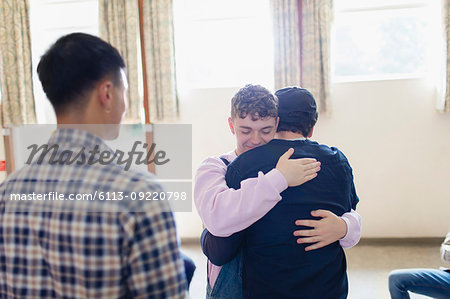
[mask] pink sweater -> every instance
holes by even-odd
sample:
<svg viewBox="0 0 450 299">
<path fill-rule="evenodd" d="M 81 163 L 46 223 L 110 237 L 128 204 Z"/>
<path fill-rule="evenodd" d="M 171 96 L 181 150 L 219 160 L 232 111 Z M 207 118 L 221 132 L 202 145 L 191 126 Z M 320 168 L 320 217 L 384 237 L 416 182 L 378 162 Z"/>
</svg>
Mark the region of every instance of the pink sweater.
<svg viewBox="0 0 450 299">
<path fill-rule="evenodd" d="M 210 157 L 203 161 L 196 173 L 194 189 L 194 199 L 197 210 L 205 226 L 213 235 L 225 237 L 245 229 L 260 219 L 274 207 L 281 198 L 280 193 L 284 191 L 288 186 L 284 176 L 275 168 L 265 175 L 260 171 L 257 178 L 250 178 L 241 182 L 241 188 L 237 190 L 228 188 L 225 179 L 227 167 L 220 158 L 223 158 L 231 162 L 237 157 L 234 151 L 215 157 Z M 347 235 L 339 241 L 342 248 L 350 248 L 358 243 L 361 233 L 361 216 L 353 210 L 341 216 L 347 225 Z M 208 261 L 209 286 L 213 287 L 221 268 L 212 264 Z"/>
</svg>

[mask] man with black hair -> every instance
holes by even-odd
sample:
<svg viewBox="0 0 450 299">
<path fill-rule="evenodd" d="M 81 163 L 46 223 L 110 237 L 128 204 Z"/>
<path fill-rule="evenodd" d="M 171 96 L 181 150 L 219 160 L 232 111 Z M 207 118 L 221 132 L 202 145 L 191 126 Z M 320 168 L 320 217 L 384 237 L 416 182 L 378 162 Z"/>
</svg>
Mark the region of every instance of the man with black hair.
<svg viewBox="0 0 450 299">
<path fill-rule="evenodd" d="M 88 202 L 84 205 L 64 202 L 60 205 L 50 202 L 29 204 L 30 209 L 17 213 L 8 198 L 8 194 L 49 193 L 94 195 L 100 192 L 113 196 L 128 196 L 134 192 L 164 192 L 152 174 L 124 169 L 123 165 L 111 162 L 107 164 L 90 163 L 81 157 L 74 163 L 50 163 L 48 155 L 40 161 L 34 161 L 10 175 L 0 186 L 0 298 L 186 298 L 186 281 L 179 250 L 172 211 L 166 201 L 153 201 L 146 206 L 138 208 L 124 201 L 102 203 L 97 201 Z M 118 51 L 109 44 L 97 37 L 81 33 L 74 33 L 59 38 L 42 57 L 37 69 L 44 90 L 56 113 L 58 127 L 47 143 L 58 146 L 57 159 L 68 152 L 93 151 L 96 156 L 113 153 L 103 140 L 118 137 L 121 121 L 127 107 L 126 98 L 127 82 L 124 62 Z"/>
<path fill-rule="evenodd" d="M 334 147 L 319 144 L 308 139 L 312 134 L 318 115 L 315 100 L 311 93 L 304 88 L 290 87 L 279 90 L 274 94 L 279 98 L 277 138 L 264 145 L 241 154 L 228 166 L 226 177 L 227 184 L 230 188 L 239 189 L 241 181 L 257 176 L 259 171 L 266 173 L 275 167 L 279 157 L 289 149 L 295 150 L 291 158 L 314 158 L 321 162 L 321 170 L 315 179 L 295 187 L 290 187 L 281 193 L 282 199 L 266 215 L 246 229 L 229 237 L 219 238 L 207 233 L 203 235 L 203 250 L 212 262 L 219 265 L 230 261 L 242 249 L 241 257 L 243 261 L 243 298 L 346 298 L 348 291 L 345 254 L 337 241 L 330 244 L 322 244 L 317 236 L 317 228 L 295 231 L 297 224 L 309 229 L 315 226 L 317 217 L 328 217 L 335 218 L 355 209 L 359 200 L 354 187 L 352 170 L 344 154 Z M 316 243 L 320 248 L 310 251 L 306 244 Z"/>
</svg>

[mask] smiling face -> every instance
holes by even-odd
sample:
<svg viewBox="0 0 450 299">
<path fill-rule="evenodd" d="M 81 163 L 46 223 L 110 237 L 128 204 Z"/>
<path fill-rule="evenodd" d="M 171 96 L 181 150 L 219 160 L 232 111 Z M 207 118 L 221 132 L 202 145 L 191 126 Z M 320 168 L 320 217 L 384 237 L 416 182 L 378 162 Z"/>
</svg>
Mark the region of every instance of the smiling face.
<svg viewBox="0 0 450 299">
<path fill-rule="evenodd" d="M 254 121 L 251 115 L 248 115 L 244 118 L 235 117 L 234 119 L 230 118 L 228 120 L 231 132 L 236 136 L 236 154 L 239 155 L 245 152 L 254 148 L 265 144 L 272 140 L 274 137 L 278 123 L 278 118 L 272 117 L 259 118 Z"/>
<path fill-rule="evenodd" d="M 260 85 L 247 84 L 236 93 L 231 100 L 231 116 L 228 121 L 231 132 L 236 136 L 236 154 L 239 155 L 249 150 L 267 143 L 274 138 L 278 122 L 278 116 L 277 112 L 278 104 L 278 99 L 267 89 Z"/>
</svg>

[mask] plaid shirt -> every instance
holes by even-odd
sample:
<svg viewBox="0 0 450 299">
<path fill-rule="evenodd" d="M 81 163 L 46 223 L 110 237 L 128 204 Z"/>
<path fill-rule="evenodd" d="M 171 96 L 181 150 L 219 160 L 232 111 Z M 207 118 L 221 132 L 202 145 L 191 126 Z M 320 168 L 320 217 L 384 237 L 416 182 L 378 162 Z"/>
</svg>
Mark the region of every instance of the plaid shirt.
<svg viewBox="0 0 450 299">
<path fill-rule="evenodd" d="M 186 284 L 184 270 L 180 258 L 173 215 L 166 201 L 151 201 L 145 211 L 135 212 L 129 211 L 95 213 L 74 209 L 70 212 L 64 211 L 46 211 L 8 212 L 8 194 L 13 193 L 29 194 L 33 192 L 42 193 L 58 190 L 69 193 L 91 193 L 95 190 L 130 192 L 162 191 L 152 175 L 125 170 L 116 164 L 102 165 L 63 165 L 44 163 L 32 163 L 10 175 L 4 183 L 0 185 L 0 298 L 184 298 L 186 294 Z M 100 150 L 111 150 L 101 139 L 84 131 L 69 129 L 58 129 L 50 139 L 49 144 L 58 144 L 60 148 L 75 151 L 83 146 L 87 149 L 92 149 L 95 145 L 99 145 Z"/>
</svg>

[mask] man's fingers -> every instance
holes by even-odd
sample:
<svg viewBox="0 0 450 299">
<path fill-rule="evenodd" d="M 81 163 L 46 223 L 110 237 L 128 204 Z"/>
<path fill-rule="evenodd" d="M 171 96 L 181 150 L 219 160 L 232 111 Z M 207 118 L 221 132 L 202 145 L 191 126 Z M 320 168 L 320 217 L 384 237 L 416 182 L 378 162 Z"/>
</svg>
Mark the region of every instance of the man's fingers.
<svg viewBox="0 0 450 299">
<path fill-rule="evenodd" d="M 304 177 L 304 182 L 307 182 L 315 178 L 316 176 L 317 178 L 317 173 L 313 173 L 315 174 L 308 175 Z"/>
<path fill-rule="evenodd" d="M 302 238 L 298 238 L 297 240 L 298 245 L 299 244 L 312 243 L 316 243 L 321 241 L 320 237 L 316 236 L 312 237 Z"/>
<path fill-rule="evenodd" d="M 296 219 L 295 224 L 299 226 L 316 227 L 319 221 L 320 220 L 297 220 Z"/>
<path fill-rule="evenodd" d="M 315 210 L 311 211 L 311 215 L 315 217 L 322 217 L 322 218 L 330 216 L 331 212 L 326 210 L 324 210 L 318 209 L 320 210 Z"/>
<path fill-rule="evenodd" d="M 317 243 L 316 243 L 306 247 L 305 250 L 305 251 L 309 251 L 318 249 L 327 246 L 325 245 L 329 245 L 326 242 L 322 241 Z"/>
<path fill-rule="evenodd" d="M 286 160 L 290 158 L 294 152 L 294 149 L 293 148 L 289 148 L 279 159 L 279 160 L 283 159 L 287 159 Z"/>
<path fill-rule="evenodd" d="M 314 169 L 321 166 L 321 162 L 313 160 L 313 162 L 310 162 L 306 163 L 302 161 L 305 159 L 299 159 L 297 160 L 293 160 L 295 161 L 300 165 L 306 170 L 310 169 Z"/>
<path fill-rule="evenodd" d="M 303 175 L 305 176 L 317 173 L 319 170 L 320 172 L 320 166 L 317 167 L 306 169 L 304 167 L 303 171 Z"/>
<path fill-rule="evenodd" d="M 310 229 L 305 229 L 301 230 L 297 230 L 293 232 L 294 236 L 314 236 L 318 234 L 314 231 L 316 230 Z"/>
<path fill-rule="evenodd" d="M 306 165 L 318 163 L 321 163 L 319 162 L 314 158 L 300 158 L 296 159 L 298 162 L 304 165 Z"/>
<path fill-rule="evenodd" d="M 300 161 L 304 159 L 300 159 L 296 160 L 294 159 L 290 159 L 290 162 L 294 164 L 298 167 L 299 167 L 305 171 L 313 169 L 320 169 L 321 163 L 322 162 L 315 161 L 317 162 L 307 163 L 302 163 L 304 162 Z"/>
</svg>

